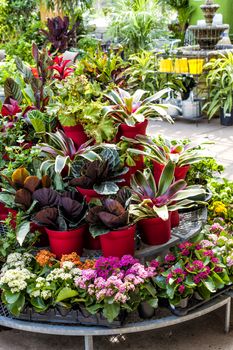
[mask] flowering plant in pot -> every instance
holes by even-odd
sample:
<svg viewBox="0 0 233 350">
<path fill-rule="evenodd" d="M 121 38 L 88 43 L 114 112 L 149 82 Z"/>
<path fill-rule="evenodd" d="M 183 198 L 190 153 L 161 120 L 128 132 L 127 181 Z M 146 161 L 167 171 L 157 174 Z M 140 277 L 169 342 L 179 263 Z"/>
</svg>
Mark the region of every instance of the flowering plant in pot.
<svg viewBox="0 0 233 350">
<path fill-rule="evenodd" d="M 191 164 L 197 163 L 202 160 L 206 157 L 206 153 L 201 149 L 199 144 L 191 142 L 187 140 L 170 140 L 167 138 L 160 136 L 153 139 L 148 136 L 139 135 L 133 140 L 129 140 L 134 144 L 143 146 L 146 150 L 141 150 L 134 148 L 129 149 L 128 151 L 134 154 L 140 154 L 145 156 L 152 160 L 153 164 L 153 173 L 157 184 L 158 184 L 161 173 L 166 164 L 171 160 L 176 164 L 174 175 L 176 180 L 183 179 L 185 178 Z M 127 140 L 126 137 L 122 139 Z"/>
<path fill-rule="evenodd" d="M 89 224 L 89 228 L 91 235 L 95 238 L 100 237 L 102 251 L 104 256 L 116 256 L 121 257 L 127 254 L 134 255 L 135 243 L 135 234 L 136 228 L 131 219 L 128 211 L 131 198 L 131 192 L 127 187 L 120 189 L 114 198 L 106 198 L 90 206 L 86 219 Z"/>
<path fill-rule="evenodd" d="M 106 96 L 113 105 L 108 106 L 104 107 L 105 114 L 112 117 L 119 126 L 117 137 L 116 137 L 118 142 L 122 136 L 134 138 L 138 134 L 145 135 L 148 121 L 148 118 L 153 117 L 162 118 L 172 122 L 172 120 L 166 111 L 167 109 L 166 105 L 159 104 L 155 103 L 157 101 L 164 95 L 169 91 L 169 89 L 165 89 L 158 92 L 152 96 L 147 98 L 143 99 L 143 97 L 147 92 L 143 90 L 136 90 L 134 94 L 132 95 L 126 91 L 120 88 L 119 87 L 117 91 L 113 90 L 108 94 Z"/>
<path fill-rule="evenodd" d="M 152 173 L 150 169 L 145 169 L 143 173 L 138 171 L 132 177 L 131 182 L 131 186 L 133 190 L 132 203 L 129 209 L 130 213 L 138 223 L 139 227 L 142 232 L 142 237 L 145 242 L 153 245 L 166 243 L 170 238 L 171 232 L 171 228 L 169 216 L 169 212 L 175 211 L 182 208 L 186 208 L 194 205 L 196 203 L 186 198 L 199 194 L 206 192 L 199 186 L 187 186 L 187 183 L 183 180 L 179 180 L 173 183 L 174 177 L 175 164 L 170 160 L 166 165 L 162 172 L 158 185 L 157 187 Z"/>
<path fill-rule="evenodd" d="M 146 267 L 140 264 L 137 259 L 135 259 L 131 256 L 123 256 L 121 259 L 113 257 L 105 258 L 99 258 L 96 262 L 95 269 L 82 270 L 82 274 L 75 279 L 75 283 L 83 302 L 85 308 L 89 313 L 94 314 L 101 311 L 110 323 L 118 318 L 122 312 L 128 311 L 130 312 L 136 310 L 141 301 L 147 301 L 156 309 L 158 301 L 156 290 L 152 283 L 151 278 L 157 274 L 154 267 Z"/>
<path fill-rule="evenodd" d="M 48 189 L 45 188 L 36 190 L 33 194 L 33 200 L 36 201 L 36 210 L 34 210 L 33 221 L 40 226 L 46 227 L 46 231 L 49 237 L 51 250 L 58 258 L 63 254 L 68 254 L 76 250 L 81 256 L 82 252 L 84 235 L 86 231 L 86 226 L 84 220 L 87 209 L 85 202 L 82 195 L 76 191 L 65 191 L 59 192 L 50 188 Z"/>
<path fill-rule="evenodd" d="M 120 183 L 123 181 L 122 177 L 128 170 L 128 168 L 122 166 L 121 163 L 119 154 L 117 150 L 113 147 L 103 147 L 100 153 L 99 152 L 100 159 L 94 160 L 93 162 L 87 161 L 80 162 L 73 165 L 72 172 L 74 177 L 69 184 L 76 187 L 82 194 L 86 196 L 87 202 L 93 197 L 107 195 L 116 194 L 119 189 L 118 183 Z"/>
</svg>

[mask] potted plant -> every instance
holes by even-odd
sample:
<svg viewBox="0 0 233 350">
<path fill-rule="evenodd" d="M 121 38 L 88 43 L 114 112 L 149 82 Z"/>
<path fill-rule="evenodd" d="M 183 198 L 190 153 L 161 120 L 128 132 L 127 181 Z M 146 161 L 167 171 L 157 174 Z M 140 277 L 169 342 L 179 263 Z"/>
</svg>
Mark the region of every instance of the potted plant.
<svg viewBox="0 0 233 350">
<path fill-rule="evenodd" d="M 157 245 L 166 243 L 170 239 L 171 233 L 171 226 L 169 212 L 175 211 L 181 208 L 189 207 L 195 204 L 193 201 L 186 199 L 191 196 L 204 193 L 204 190 L 199 186 L 188 186 L 184 180 L 179 180 L 173 183 L 174 177 L 175 164 L 170 160 L 166 165 L 162 172 L 158 185 L 156 185 L 153 175 L 150 169 L 145 169 L 143 173 L 138 171 L 132 177 L 131 182 L 131 186 L 133 190 L 132 204 L 130 206 L 129 211 L 130 213 L 138 223 L 138 225 L 141 231 L 142 240 L 146 243 L 152 245 Z"/>
<path fill-rule="evenodd" d="M 103 147 L 102 151 L 99 154 L 100 159 L 95 160 L 91 162 L 87 160 L 81 163 L 74 164 L 72 170 L 72 175 L 75 177 L 68 183 L 72 186 L 75 186 L 86 198 L 87 202 L 89 202 L 91 198 L 96 197 L 107 195 L 116 194 L 119 189 L 118 184 L 123 181 L 122 177 L 128 170 L 128 168 L 122 166 L 120 161 L 120 157 L 118 151 L 113 147 Z"/>
<path fill-rule="evenodd" d="M 9 210 L 13 216 L 12 220 L 12 224 L 16 230 L 16 238 L 20 245 L 22 245 L 28 233 L 33 231 L 39 227 L 33 227 L 31 220 L 31 218 L 35 205 L 33 198 L 33 194 L 37 189 L 44 188 L 49 188 L 51 185 L 51 180 L 46 174 L 40 178 L 39 177 L 30 175 L 26 168 L 22 167 L 15 170 L 10 178 L 1 174 L 3 181 L 1 185 L 2 189 L 0 193 L 0 202 L 4 204 Z M 16 222 L 16 217 L 17 211 L 20 215 L 20 222 L 15 228 Z"/>
<path fill-rule="evenodd" d="M 70 175 L 72 164 L 76 161 L 80 159 L 85 159 L 91 161 L 101 158 L 95 151 L 99 146 L 91 146 L 92 140 L 87 141 L 87 142 L 82 144 L 79 148 L 76 147 L 72 139 L 66 136 L 66 134 L 62 130 L 58 130 L 53 133 L 46 133 L 46 137 L 48 138 L 47 143 L 43 142 L 39 143 L 37 148 L 41 150 L 41 158 L 45 159 L 41 165 L 41 171 L 45 172 L 52 168 L 56 173 L 64 175 Z"/>
<path fill-rule="evenodd" d="M 221 125 L 228 126 L 233 125 L 233 93 L 232 95 L 233 83 L 231 78 L 233 71 L 233 56 L 232 52 L 228 52 L 230 53 L 220 55 L 218 59 L 212 60 L 205 65 L 205 69 L 209 72 L 206 78 L 207 85 L 209 89 L 209 100 L 202 109 L 207 109 L 207 113 L 210 119 L 218 112 L 220 111 L 220 119 Z"/>
<path fill-rule="evenodd" d="M 158 184 L 162 171 L 167 163 L 171 160 L 175 163 L 175 173 L 174 171 L 175 180 L 185 179 L 187 173 L 190 167 L 190 165 L 198 162 L 203 159 L 206 155 L 200 147 L 200 145 L 193 143 L 188 140 L 170 140 L 167 138 L 161 136 L 161 135 L 153 139 L 147 136 L 139 135 L 133 140 L 129 140 L 136 145 L 138 144 L 145 147 L 145 152 L 134 148 L 132 148 L 127 151 L 136 154 L 140 154 L 145 156 L 152 160 L 153 164 L 153 172 L 156 184 Z M 127 140 L 127 137 L 122 139 Z"/>
<path fill-rule="evenodd" d="M 77 191 L 68 191 L 58 192 L 50 188 L 45 188 L 43 189 L 39 189 L 34 192 L 32 198 L 36 203 L 36 209 L 34 209 L 34 214 L 32 219 L 37 225 L 45 227 L 46 233 L 48 234 L 51 250 L 58 258 L 64 254 L 68 254 L 72 252 L 77 252 L 82 255 L 84 236 L 86 233 L 87 228 L 84 221 L 87 209 L 84 199 Z"/>
<path fill-rule="evenodd" d="M 121 188 L 114 198 L 106 198 L 94 205 L 90 207 L 86 219 L 89 224 L 89 228 L 91 235 L 95 238 L 100 236 L 101 247 L 104 257 L 115 256 L 120 258 L 124 255 L 134 255 L 135 245 L 135 235 L 136 227 L 133 223 L 129 215 L 129 210 L 128 212 L 131 196 L 131 191 L 127 188 Z"/>
<path fill-rule="evenodd" d="M 172 120 L 166 111 L 167 109 L 166 105 L 158 104 L 154 103 L 157 101 L 164 95 L 169 91 L 169 89 L 165 89 L 158 92 L 152 96 L 147 98 L 143 99 L 143 97 L 147 92 L 143 90 L 136 90 L 133 95 L 122 89 L 118 88 L 118 91 L 112 91 L 105 97 L 113 104 L 109 106 L 104 107 L 105 115 L 112 116 L 116 122 L 119 127 L 118 132 L 116 137 L 116 141 L 120 140 L 121 136 L 125 136 L 129 138 L 134 138 L 137 134 L 145 135 L 149 117 L 157 117 L 165 119 L 172 123 Z"/>
</svg>

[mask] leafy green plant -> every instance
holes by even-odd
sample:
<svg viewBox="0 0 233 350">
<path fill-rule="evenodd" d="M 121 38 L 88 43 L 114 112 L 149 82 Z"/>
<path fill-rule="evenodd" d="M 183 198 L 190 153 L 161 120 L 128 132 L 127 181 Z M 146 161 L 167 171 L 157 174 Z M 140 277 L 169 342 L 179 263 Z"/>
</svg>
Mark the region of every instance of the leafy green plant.
<svg viewBox="0 0 233 350">
<path fill-rule="evenodd" d="M 218 164 L 214 158 L 207 158 L 209 159 L 204 159 L 192 165 L 192 166 L 189 170 L 187 175 L 186 180 L 189 184 L 193 184 L 197 183 L 205 185 L 208 181 L 214 178 L 215 178 L 223 172 L 224 168 L 222 165 Z"/>
<path fill-rule="evenodd" d="M 208 72 L 206 79 L 206 82 L 209 89 L 209 102 L 206 103 L 203 108 L 207 110 L 207 113 L 210 120 L 222 107 L 224 114 L 231 113 L 233 106 L 233 96 L 232 92 L 233 86 L 232 78 L 233 70 L 233 54 L 230 52 L 224 55 L 222 53 L 219 58 L 212 60 L 205 65 L 205 68 Z"/>
<path fill-rule="evenodd" d="M 168 220 L 169 216 L 169 211 L 174 211 L 183 208 L 188 208 L 196 204 L 191 200 L 187 198 L 205 193 L 204 189 L 197 185 L 191 186 L 187 186 L 187 183 L 183 180 L 173 182 L 174 176 L 175 164 L 170 160 L 166 165 L 162 173 L 157 187 L 152 173 L 150 169 L 146 169 L 142 172 L 138 171 L 131 177 L 131 187 L 133 190 L 132 204 L 130 206 L 129 211 L 136 221 L 138 221 L 144 218 L 159 217 L 164 220 Z"/>
<path fill-rule="evenodd" d="M 167 26 L 166 16 L 164 16 L 158 3 L 158 1 L 144 0 L 120 0 L 115 3 L 111 20 L 111 25 L 109 29 L 109 34 L 115 38 L 119 42 L 131 53 L 136 53 L 142 50 L 151 49 L 153 44 L 153 39 L 166 35 L 167 29 L 166 24 Z"/>
</svg>

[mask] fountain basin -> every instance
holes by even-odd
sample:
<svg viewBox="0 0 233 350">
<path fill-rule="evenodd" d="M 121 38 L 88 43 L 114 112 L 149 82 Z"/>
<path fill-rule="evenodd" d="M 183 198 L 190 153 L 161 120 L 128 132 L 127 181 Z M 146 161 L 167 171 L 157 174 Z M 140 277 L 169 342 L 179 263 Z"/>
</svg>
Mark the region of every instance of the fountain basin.
<svg viewBox="0 0 233 350">
<path fill-rule="evenodd" d="M 225 31 L 229 29 L 229 25 L 225 24 L 227 25 L 206 25 L 202 26 L 194 25 L 189 26 L 189 29 L 193 34 L 196 40 L 200 47 L 200 49 L 207 50 L 214 50 L 224 31 Z"/>
</svg>

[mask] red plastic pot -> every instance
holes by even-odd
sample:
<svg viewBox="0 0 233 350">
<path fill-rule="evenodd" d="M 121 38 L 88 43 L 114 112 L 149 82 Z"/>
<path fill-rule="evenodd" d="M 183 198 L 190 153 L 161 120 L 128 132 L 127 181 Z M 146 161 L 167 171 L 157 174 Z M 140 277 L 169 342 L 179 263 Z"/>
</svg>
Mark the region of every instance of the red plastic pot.
<svg viewBox="0 0 233 350">
<path fill-rule="evenodd" d="M 8 216 L 10 213 L 14 216 L 13 217 L 11 221 L 11 224 L 14 229 L 16 226 L 16 219 L 17 211 L 6 207 L 3 203 L 0 203 L 0 221 L 4 221 Z"/>
<path fill-rule="evenodd" d="M 161 174 L 165 166 L 164 164 L 161 164 L 155 161 L 153 161 L 153 173 L 156 184 L 158 185 Z M 176 181 L 180 180 L 181 179 L 185 179 L 185 178 L 190 167 L 190 165 L 186 165 L 188 166 L 177 167 L 175 168 L 174 175 Z"/>
<path fill-rule="evenodd" d="M 164 164 L 159 163 L 156 161 L 152 161 L 153 163 L 153 174 L 155 181 L 156 185 L 158 185 L 160 177 L 161 177 L 161 174 L 165 166 Z"/>
<path fill-rule="evenodd" d="M 171 228 L 173 228 L 178 227 L 180 222 L 180 219 L 179 214 L 177 209 L 176 211 L 174 211 L 170 212 L 170 214 Z"/>
<path fill-rule="evenodd" d="M 84 225 L 76 229 L 67 231 L 56 231 L 45 228 L 48 235 L 50 246 L 51 252 L 55 254 L 58 259 L 64 254 L 69 254 L 73 252 L 77 252 L 81 257 L 83 251 L 84 241 L 84 236 L 87 231 L 87 225 Z"/>
<path fill-rule="evenodd" d="M 84 242 L 84 246 L 86 249 L 93 250 L 100 250 L 101 248 L 101 246 L 100 237 L 93 238 L 89 231 L 88 231 L 86 235 L 85 236 Z"/>
<path fill-rule="evenodd" d="M 116 137 L 116 142 L 119 142 L 121 137 L 124 136 L 128 138 L 135 138 L 136 135 L 145 135 L 146 133 L 146 129 L 148 124 L 148 120 L 143 121 L 145 122 L 140 123 L 136 123 L 135 126 L 129 126 L 126 124 L 120 124 L 118 130 Z"/>
<path fill-rule="evenodd" d="M 171 226 L 170 217 L 168 220 L 164 221 L 160 218 L 150 218 L 146 219 L 143 219 L 137 223 L 139 227 L 141 233 L 141 237 L 143 242 L 149 245 L 158 245 L 165 244 L 171 237 Z"/>
<path fill-rule="evenodd" d="M 83 126 L 80 124 L 78 124 L 74 126 L 62 126 L 63 129 L 67 137 L 71 138 L 76 145 L 78 147 L 79 147 L 84 143 L 88 141 L 88 137 L 85 132 Z"/>
<path fill-rule="evenodd" d="M 106 234 L 100 236 L 101 247 L 102 251 L 104 257 L 108 257 L 112 256 L 121 258 L 122 256 L 127 255 L 134 255 L 135 247 L 135 237 L 136 225 L 132 225 L 132 226 L 120 230 L 112 231 Z"/>
<path fill-rule="evenodd" d="M 30 232 L 33 233 L 36 231 L 39 231 L 40 233 L 39 239 L 38 242 L 35 243 L 35 246 L 40 248 L 42 247 L 46 247 L 50 244 L 49 243 L 48 237 L 46 233 L 45 227 L 37 225 L 36 223 L 32 222 L 30 224 Z"/>
<path fill-rule="evenodd" d="M 87 203 L 89 203 L 92 198 L 99 198 L 102 196 L 95 191 L 96 190 L 90 189 L 85 189 L 77 186 L 76 188 L 85 198 Z"/>
<path fill-rule="evenodd" d="M 190 165 L 186 165 L 188 166 L 177 167 L 176 166 L 175 171 L 174 173 L 176 181 L 178 180 L 185 179 L 188 171 L 190 169 Z"/>
</svg>

